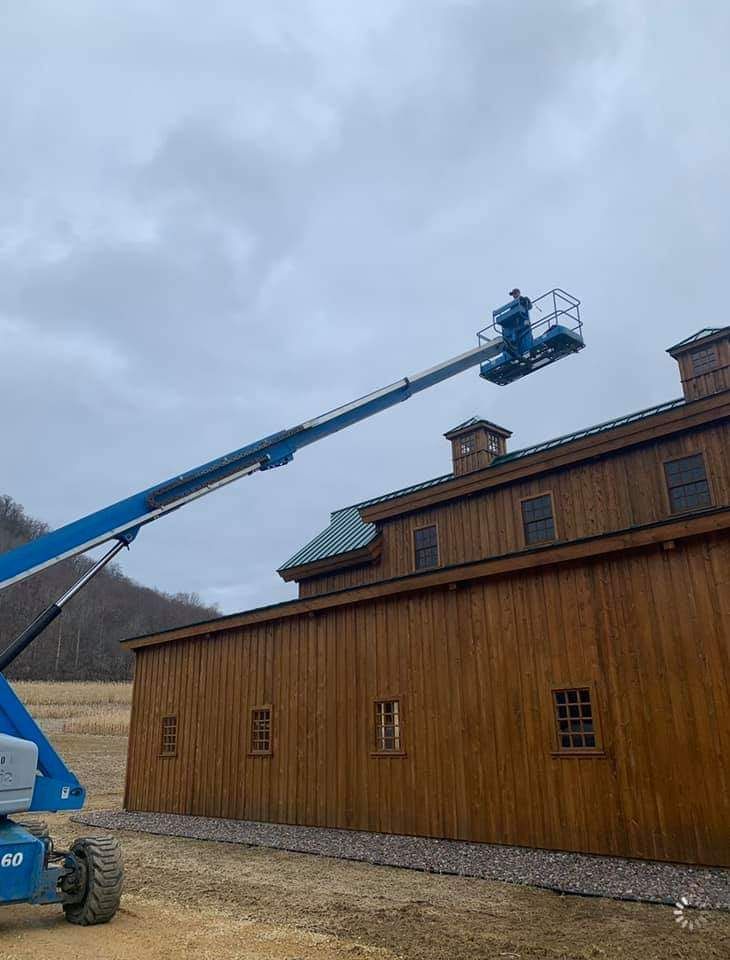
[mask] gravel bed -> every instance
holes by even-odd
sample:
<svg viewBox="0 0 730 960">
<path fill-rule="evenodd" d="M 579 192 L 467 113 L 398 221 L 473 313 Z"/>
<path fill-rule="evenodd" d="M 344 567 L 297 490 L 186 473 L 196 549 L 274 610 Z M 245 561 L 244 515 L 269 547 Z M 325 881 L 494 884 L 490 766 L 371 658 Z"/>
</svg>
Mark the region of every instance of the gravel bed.
<svg viewBox="0 0 730 960">
<path fill-rule="evenodd" d="M 539 849 L 352 831 L 167 814 L 112 811 L 92 811 L 72 818 L 75 822 L 110 830 L 129 830 L 161 835 L 265 847 L 437 873 L 473 877 L 542 887 L 564 893 L 673 904 L 681 897 L 686 897 L 690 906 L 730 910 L 730 870 L 553 851 Z"/>
</svg>

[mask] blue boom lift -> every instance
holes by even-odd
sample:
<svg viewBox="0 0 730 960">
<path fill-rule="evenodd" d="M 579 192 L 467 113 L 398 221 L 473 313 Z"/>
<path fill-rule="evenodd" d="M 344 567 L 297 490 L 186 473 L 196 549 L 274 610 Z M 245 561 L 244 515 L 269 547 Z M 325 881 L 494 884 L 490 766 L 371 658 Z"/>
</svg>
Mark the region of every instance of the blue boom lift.
<svg viewBox="0 0 730 960">
<path fill-rule="evenodd" d="M 118 909 L 122 884 L 122 863 L 118 842 L 111 837 L 78 839 L 66 850 L 55 849 L 46 824 L 18 819 L 17 814 L 78 810 L 84 805 L 85 789 L 64 763 L 1 673 L 62 611 L 66 604 L 117 554 L 132 543 L 143 526 L 239 478 L 289 463 L 296 451 L 478 364 L 482 378 L 504 385 L 584 347 L 578 300 L 557 288 L 537 299 L 534 306 L 549 305 L 548 312 L 536 323 L 530 323 L 529 304 L 516 299 L 493 312 L 493 324 L 478 333 L 478 346 L 415 376 L 405 378 L 321 416 L 269 436 L 145 490 L 0 555 L 0 590 L 47 567 L 109 541 L 114 544 L 84 575 L 30 624 L 0 655 L 0 903 L 61 904 L 69 922 L 85 925 L 108 922 Z"/>
</svg>

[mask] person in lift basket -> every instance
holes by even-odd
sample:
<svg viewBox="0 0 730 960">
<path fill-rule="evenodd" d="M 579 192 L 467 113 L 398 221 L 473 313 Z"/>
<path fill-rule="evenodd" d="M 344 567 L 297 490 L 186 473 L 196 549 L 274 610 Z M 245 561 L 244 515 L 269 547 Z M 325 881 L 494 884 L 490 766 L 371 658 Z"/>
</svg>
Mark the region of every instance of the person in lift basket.
<svg viewBox="0 0 730 960">
<path fill-rule="evenodd" d="M 513 299 L 518 300 L 521 305 L 527 310 L 531 310 L 533 305 L 529 297 L 521 295 L 521 292 L 519 288 L 515 288 L 509 292 Z"/>
</svg>

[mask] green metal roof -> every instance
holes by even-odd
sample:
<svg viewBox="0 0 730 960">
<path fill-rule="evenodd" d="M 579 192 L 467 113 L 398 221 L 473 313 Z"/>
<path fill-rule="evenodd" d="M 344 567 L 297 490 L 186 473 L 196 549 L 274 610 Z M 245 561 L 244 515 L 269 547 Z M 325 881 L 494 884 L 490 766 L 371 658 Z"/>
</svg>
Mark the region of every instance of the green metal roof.
<svg viewBox="0 0 730 960">
<path fill-rule="evenodd" d="M 730 333 L 730 327 L 709 327 L 701 329 L 701 330 L 668 348 L 667 352 L 670 352 L 679 348 L 685 346 L 709 336 L 719 333 L 726 330 Z"/>
<path fill-rule="evenodd" d="M 377 529 L 375 524 L 365 522 L 361 519 L 359 509 L 436 485 L 452 479 L 453 474 L 448 474 L 388 494 L 334 511 L 331 515 L 330 525 L 279 567 L 279 572 L 360 549 L 370 544 L 377 537 Z"/>
<path fill-rule="evenodd" d="M 453 479 L 454 474 L 450 473 L 410 486 L 334 511 L 329 524 L 326 528 L 279 567 L 279 572 L 360 549 L 370 544 L 378 535 L 377 525 L 363 522 L 359 512 L 362 508 L 405 496 L 423 489 L 437 486 Z M 686 400 L 680 398 L 590 427 L 585 429 L 497 457 L 488 469 L 538 453 L 581 439 L 659 414 L 684 405 Z"/>
</svg>

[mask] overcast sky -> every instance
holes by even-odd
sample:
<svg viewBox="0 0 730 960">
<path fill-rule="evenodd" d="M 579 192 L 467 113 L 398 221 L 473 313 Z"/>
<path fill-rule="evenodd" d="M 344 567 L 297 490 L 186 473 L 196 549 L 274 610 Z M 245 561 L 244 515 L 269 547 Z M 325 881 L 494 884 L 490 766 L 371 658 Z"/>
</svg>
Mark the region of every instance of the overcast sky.
<svg viewBox="0 0 730 960">
<path fill-rule="evenodd" d="M 446 430 L 475 413 L 513 429 L 512 449 L 679 396 L 678 372 L 663 349 L 701 326 L 727 322 L 729 103 L 730 6 L 720 0 L 653 2 L 367 0 L 281 0 L 274 4 L 129 0 L 121 3 L 6 1 L 0 4 L 0 383 L 3 433 L 1 489 L 23 503 L 28 512 L 57 526 L 217 455 L 461 352 L 515 284 L 533 296 L 558 285 L 583 301 L 587 350 L 509 387 L 495 387 L 471 372 L 298 454 L 288 467 L 246 479 L 144 530 L 122 564 L 129 576 L 169 591 L 195 591 L 227 612 L 294 596 L 274 570 L 325 525 L 332 509 L 449 471 Z"/>
</svg>

